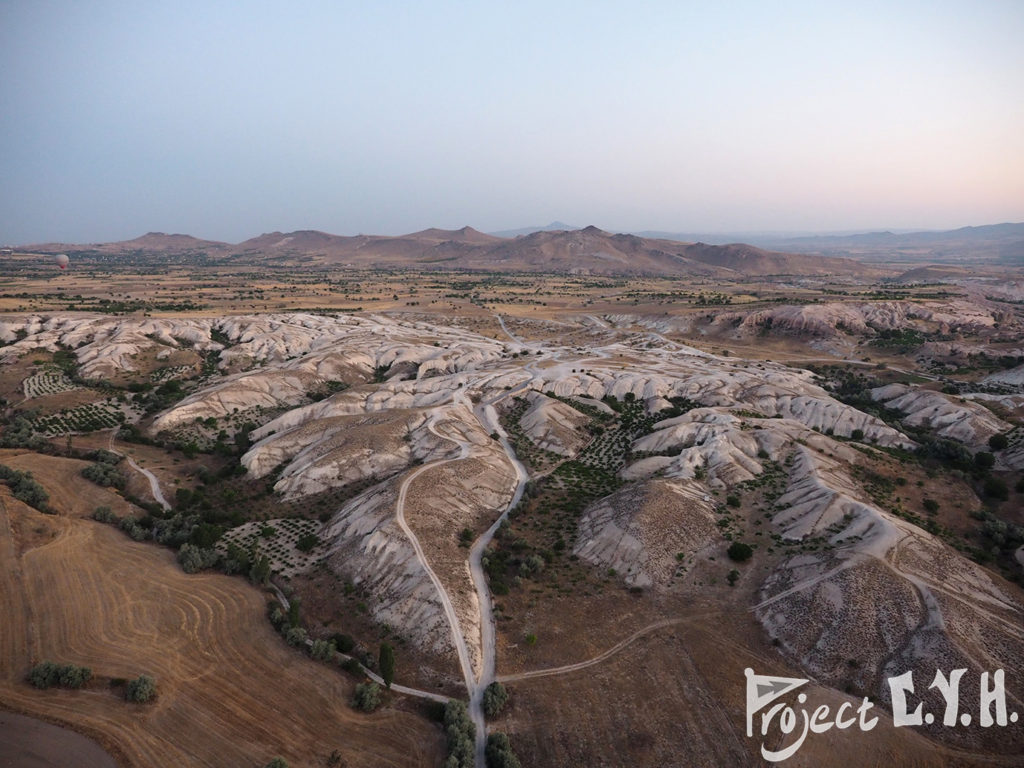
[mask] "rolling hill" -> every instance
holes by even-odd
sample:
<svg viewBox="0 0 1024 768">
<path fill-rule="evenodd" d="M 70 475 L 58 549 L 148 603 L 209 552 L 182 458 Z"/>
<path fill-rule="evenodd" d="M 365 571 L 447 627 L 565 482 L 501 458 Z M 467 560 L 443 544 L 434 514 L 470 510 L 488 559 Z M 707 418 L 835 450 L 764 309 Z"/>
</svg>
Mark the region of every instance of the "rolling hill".
<svg viewBox="0 0 1024 768">
<path fill-rule="evenodd" d="M 467 226 L 453 231 L 433 228 L 401 236 L 341 236 L 313 230 L 266 233 L 235 245 L 197 239 L 189 236 L 152 233 L 129 241 L 87 245 L 48 244 L 25 247 L 33 252 L 52 253 L 63 251 L 145 257 L 202 252 L 228 262 L 253 262 L 273 266 L 319 266 L 324 267 L 462 269 L 507 272 L 551 272 L 599 275 L 701 276 L 727 278 L 747 276 L 853 274 L 864 274 L 865 266 L 852 260 L 770 251 L 744 244 L 709 245 L 610 233 L 593 226 L 575 230 L 540 230 L 510 239 L 486 234 Z"/>
</svg>

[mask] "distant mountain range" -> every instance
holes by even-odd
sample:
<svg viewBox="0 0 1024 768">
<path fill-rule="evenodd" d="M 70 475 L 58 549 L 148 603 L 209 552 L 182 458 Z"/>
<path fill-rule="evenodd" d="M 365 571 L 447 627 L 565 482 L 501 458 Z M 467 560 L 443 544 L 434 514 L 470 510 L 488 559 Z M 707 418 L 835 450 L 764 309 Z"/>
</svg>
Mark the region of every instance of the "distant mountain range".
<svg viewBox="0 0 1024 768">
<path fill-rule="evenodd" d="M 513 237 L 486 234 L 467 226 L 457 230 L 429 229 L 401 236 L 340 236 L 313 230 L 267 233 L 235 245 L 178 234 L 151 233 L 132 240 L 104 244 L 78 245 L 55 243 L 29 246 L 24 249 L 44 253 L 69 252 L 79 258 L 114 257 L 131 260 L 152 257 L 174 258 L 179 264 L 189 259 L 271 266 L 321 267 L 455 269 L 509 272 L 552 272 L 601 275 L 703 276 L 721 278 L 776 275 L 848 275 L 865 273 L 865 266 L 852 260 L 772 251 L 745 244 L 713 245 L 606 232 L 594 226 L 574 230 L 544 229 Z"/>
<path fill-rule="evenodd" d="M 193 260 L 263 264 L 270 266 L 333 266 L 547 272 L 592 274 L 709 276 L 720 278 L 775 275 L 869 274 L 875 269 L 868 264 L 1024 264 L 1024 222 L 972 227 L 943 232 L 880 232 L 840 235 L 785 237 L 774 235 L 754 236 L 751 243 L 708 243 L 693 235 L 665 233 L 613 234 L 593 226 L 576 229 L 555 221 L 547 226 L 487 234 L 467 226 L 457 230 L 429 229 L 401 236 L 358 235 L 342 236 L 314 230 L 266 233 L 237 244 L 198 239 L 186 234 L 150 233 L 128 241 L 85 245 L 46 243 L 18 249 L 46 253 L 71 252 L 83 257 L 161 258 L 183 263 Z"/>
<path fill-rule="evenodd" d="M 914 230 L 817 234 L 776 232 L 677 232 L 646 230 L 631 233 L 643 238 L 694 243 L 699 242 L 721 245 L 740 242 L 779 252 L 814 254 L 882 263 L 959 263 L 964 261 L 1016 265 L 1024 264 L 1024 223 L 1003 223 L 994 225 L 970 226 L 948 231 Z M 575 228 L 557 221 L 548 225 L 492 233 L 502 237 L 524 236 L 538 231 L 570 230 Z"/>
<path fill-rule="evenodd" d="M 499 231 L 490 233 L 495 236 L 505 238 L 512 238 L 532 234 L 535 232 L 556 231 L 570 231 L 579 229 L 579 226 L 570 225 L 559 221 L 555 221 L 547 225 L 543 226 L 524 227 L 524 228 Z"/>
<path fill-rule="evenodd" d="M 870 261 L 916 263 L 961 263 L 965 261 L 980 263 L 1024 264 L 1024 223 L 1003 223 L 993 225 L 965 227 L 947 231 L 927 231 L 896 233 L 886 231 L 847 235 L 811 236 L 754 239 L 758 245 L 803 253 L 812 253 Z"/>
</svg>

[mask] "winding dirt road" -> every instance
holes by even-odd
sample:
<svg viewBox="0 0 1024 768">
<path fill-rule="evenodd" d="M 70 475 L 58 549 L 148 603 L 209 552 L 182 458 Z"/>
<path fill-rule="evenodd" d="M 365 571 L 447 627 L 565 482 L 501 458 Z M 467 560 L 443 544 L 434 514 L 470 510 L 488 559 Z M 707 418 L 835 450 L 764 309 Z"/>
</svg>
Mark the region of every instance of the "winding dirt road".
<svg viewBox="0 0 1024 768">
<path fill-rule="evenodd" d="M 171 506 L 167 501 L 163 494 L 156 476 L 149 470 L 141 467 L 128 455 L 118 450 L 114 446 L 114 440 L 117 430 L 116 428 L 111 433 L 108 445 L 109 451 L 125 458 L 128 464 L 135 470 L 144 475 L 147 479 L 150 485 L 151 492 L 155 500 L 166 510 L 170 510 Z"/>
</svg>

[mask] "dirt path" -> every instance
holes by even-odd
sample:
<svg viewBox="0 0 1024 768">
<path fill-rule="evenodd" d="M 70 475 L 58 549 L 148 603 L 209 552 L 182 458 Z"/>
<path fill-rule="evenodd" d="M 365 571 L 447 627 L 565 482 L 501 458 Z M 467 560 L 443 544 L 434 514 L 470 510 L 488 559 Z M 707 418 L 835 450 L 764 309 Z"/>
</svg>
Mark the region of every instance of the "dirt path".
<svg viewBox="0 0 1024 768">
<path fill-rule="evenodd" d="M 668 619 L 653 623 L 639 630 L 602 653 L 587 660 L 566 665 L 501 676 L 497 677 L 498 681 L 504 683 L 568 673 L 578 671 L 605 661 L 627 647 L 638 639 L 659 629 L 688 622 L 706 616 L 702 614 L 675 619 Z"/>
<path fill-rule="evenodd" d="M 155 500 L 166 510 L 170 510 L 171 506 L 167 501 L 163 494 L 156 476 L 150 470 L 140 467 L 129 455 L 117 450 L 114 446 L 114 439 L 117 431 L 116 429 L 111 432 L 108 448 L 111 452 L 124 457 L 131 467 L 145 476 L 149 482 L 152 494 Z"/>
</svg>

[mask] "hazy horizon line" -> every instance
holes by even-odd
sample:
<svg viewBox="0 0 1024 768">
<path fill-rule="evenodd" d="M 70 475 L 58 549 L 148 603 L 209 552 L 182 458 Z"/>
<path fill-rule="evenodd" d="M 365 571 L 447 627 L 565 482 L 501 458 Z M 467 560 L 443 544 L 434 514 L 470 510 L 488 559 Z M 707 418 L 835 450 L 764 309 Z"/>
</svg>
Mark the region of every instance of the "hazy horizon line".
<svg viewBox="0 0 1024 768">
<path fill-rule="evenodd" d="M 200 235 L 186 231 L 172 231 L 152 229 L 142 233 L 124 237 L 105 239 L 86 238 L 66 239 L 43 239 L 18 243 L 4 243 L 3 247 L 19 247 L 44 244 L 99 245 L 130 241 L 151 235 L 184 236 L 206 241 L 237 245 L 258 237 L 278 233 L 287 235 L 298 232 L 317 232 L 338 237 L 403 237 L 434 229 L 454 232 L 468 227 L 483 234 L 502 236 L 495 233 L 528 231 L 542 231 L 557 224 L 568 227 L 565 231 L 577 231 L 593 226 L 610 234 L 659 235 L 745 236 L 785 238 L 810 237 L 837 237 L 884 233 L 903 234 L 953 232 L 959 229 L 1024 224 L 1023 218 L 1019 221 L 1000 221 L 981 224 L 965 224 L 948 227 L 877 227 L 830 229 L 743 229 L 661 228 L 657 227 L 629 228 L 604 227 L 596 224 L 572 225 L 556 220 L 543 225 L 483 229 L 469 224 L 450 228 L 439 226 L 396 232 L 357 232 L 349 234 L 316 227 L 300 227 L 293 229 L 273 229 L 254 234 L 237 241 Z"/>
</svg>

